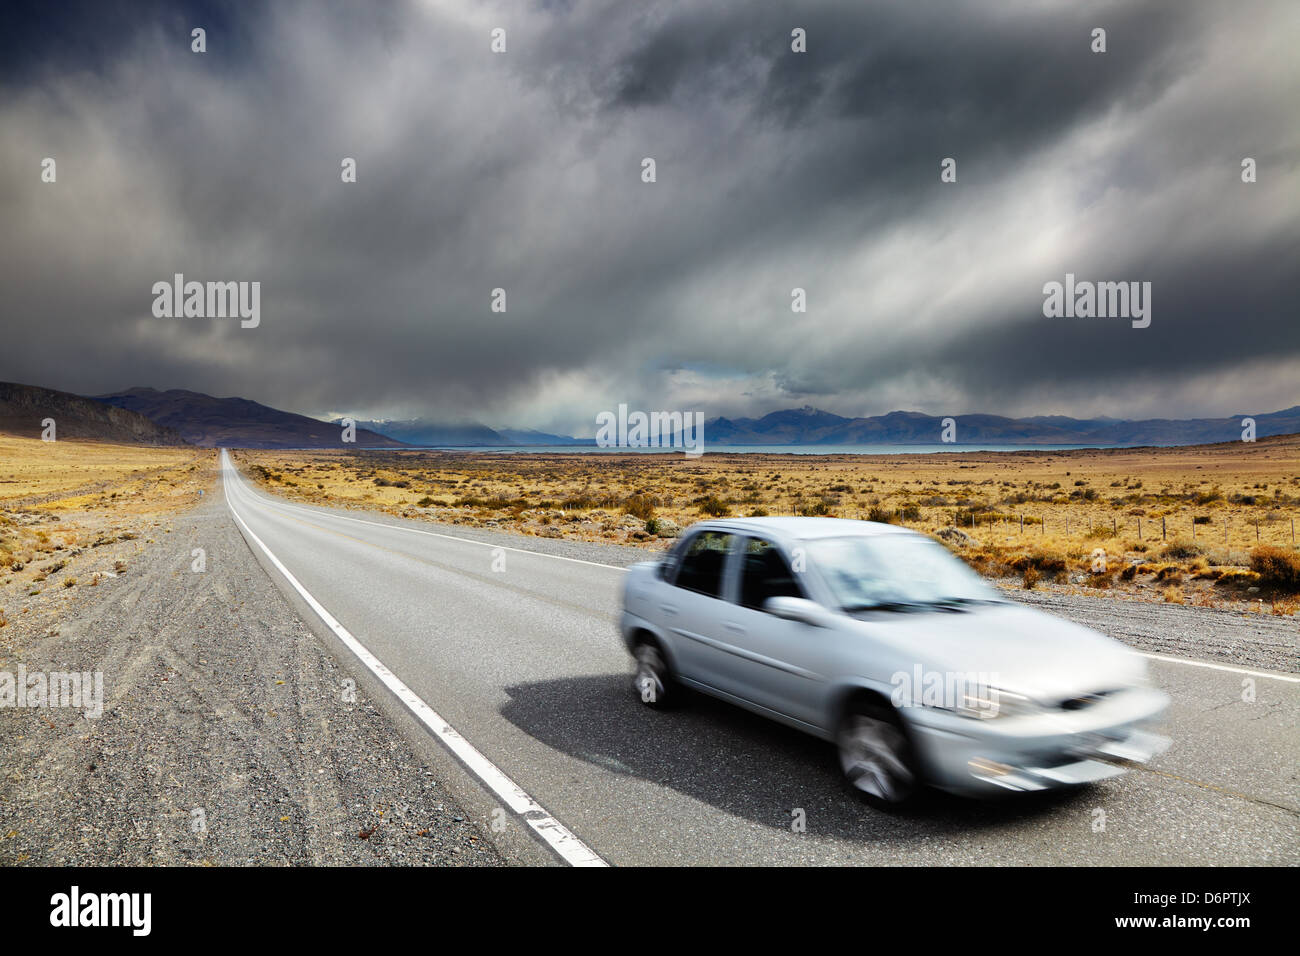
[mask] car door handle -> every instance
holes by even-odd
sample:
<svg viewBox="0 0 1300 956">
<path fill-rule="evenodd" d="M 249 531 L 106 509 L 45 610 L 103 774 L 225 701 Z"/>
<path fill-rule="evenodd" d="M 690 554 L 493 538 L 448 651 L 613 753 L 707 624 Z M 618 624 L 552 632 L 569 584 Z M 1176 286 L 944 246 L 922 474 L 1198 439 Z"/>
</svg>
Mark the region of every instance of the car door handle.
<svg viewBox="0 0 1300 956">
<path fill-rule="evenodd" d="M 742 625 L 732 622 L 724 622 L 724 627 L 731 632 L 744 635 L 747 631 Z"/>
<path fill-rule="evenodd" d="M 660 607 L 664 613 L 672 615 L 677 613 L 677 607 L 673 605 L 665 604 L 661 604 Z"/>
</svg>

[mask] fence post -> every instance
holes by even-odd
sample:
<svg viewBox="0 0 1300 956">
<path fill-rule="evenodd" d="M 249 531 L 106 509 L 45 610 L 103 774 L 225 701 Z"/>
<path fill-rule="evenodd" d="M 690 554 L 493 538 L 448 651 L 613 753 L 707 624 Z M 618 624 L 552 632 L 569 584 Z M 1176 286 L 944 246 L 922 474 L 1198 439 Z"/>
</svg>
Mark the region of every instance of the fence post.
<svg viewBox="0 0 1300 956">
<path fill-rule="evenodd" d="M 1020 528 L 1020 534 L 1023 535 L 1023 526 L 1024 522 L 1023 513 L 1019 516 Z M 1294 528 L 1294 520 L 1292 524 Z"/>
<path fill-rule="evenodd" d="M 1137 535 L 1140 542 L 1142 540 L 1141 521 L 1140 515 L 1137 519 Z"/>
<path fill-rule="evenodd" d="M 1162 515 L 1162 541 L 1166 540 L 1166 520 Z"/>
</svg>

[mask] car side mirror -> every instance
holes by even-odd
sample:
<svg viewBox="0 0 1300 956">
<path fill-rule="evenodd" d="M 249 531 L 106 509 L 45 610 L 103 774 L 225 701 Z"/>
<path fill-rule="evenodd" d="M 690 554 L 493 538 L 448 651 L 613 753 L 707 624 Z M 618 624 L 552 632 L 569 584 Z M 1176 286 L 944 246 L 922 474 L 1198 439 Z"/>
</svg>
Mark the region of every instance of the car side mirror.
<svg viewBox="0 0 1300 956">
<path fill-rule="evenodd" d="M 762 605 L 765 611 L 783 619 L 799 622 L 818 627 L 828 626 L 828 614 L 822 606 L 813 601 L 804 598 L 788 596 L 771 597 Z"/>
</svg>

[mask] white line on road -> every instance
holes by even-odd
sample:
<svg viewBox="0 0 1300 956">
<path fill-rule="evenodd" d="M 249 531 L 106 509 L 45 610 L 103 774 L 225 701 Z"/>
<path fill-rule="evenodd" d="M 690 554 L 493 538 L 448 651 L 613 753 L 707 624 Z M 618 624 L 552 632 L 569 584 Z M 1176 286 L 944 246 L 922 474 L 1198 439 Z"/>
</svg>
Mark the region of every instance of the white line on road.
<svg viewBox="0 0 1300 956">
<path fill-rule="evenodd" d="M 375 676 L 379 678 L 440 741 L 511 810 L 518 815 L 567 863 L 574 866 L 608 866 L 606 862 L 556 819 L 440 716 L 330 614 L 293 575 L 237 513 L 230 499 L 229 482 L 222 478 L 228 507 L 242 529 L 321 619 Z M 233 471 L 233 465 L 222 464 Z"/>
<path fill-rule="evenodd" d="M 538 551 L 501 545 L 464 537 L 414 528 L 404 525 L 384 523 L 307 508 L 271 499 L 272 506 L 322 516 L 394 530 L 402 531 L 492 548 L 499 547 L 503 550 L 625 572 L 627 568 Z M 1250 670 L 1209 662 L 1141 652 L 1137 652 L 1141 656 L 1154 660 L 1247 675 L 1293 683 L 1300 683 L 1300 677 L 1262 671 Z"/>
<path fill-rule="evenodd" d="M 1293 683 L 1300 683 L 1300 676 L 1296 676 L 1246 669 L 1219 664 L 1154 654 L 1145 653 L 1141 655 L 1153 660 L 1206 668 Z"/>
</svg>

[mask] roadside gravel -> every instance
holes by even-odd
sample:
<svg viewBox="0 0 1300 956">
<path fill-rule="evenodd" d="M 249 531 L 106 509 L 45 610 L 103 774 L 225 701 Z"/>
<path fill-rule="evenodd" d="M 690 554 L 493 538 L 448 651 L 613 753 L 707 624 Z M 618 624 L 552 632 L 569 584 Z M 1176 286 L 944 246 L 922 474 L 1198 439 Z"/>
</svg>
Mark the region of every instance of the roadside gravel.
<svg viewBox="0 0 1300 956">
<path fill-rule="evenodd" d="M 171 531 L 132 555 L 125 572 L 91 587 L 54 588 L 9 610 L 9 625 L 0 629 L 0 671 L 103 671 L 103 715 L 97 720 L 71 708 L 0 709 L 0 865 L 180 864 L 318 864 L 496 865 L 502 863 L 492 843 L 387 718 L 301 621 L 248 550 L 219 495 L 208 495 L 196 509 L 167 519 Z M 205 549 L 206 571 L 192 571 L 194 548 Z"/>
</svg>

